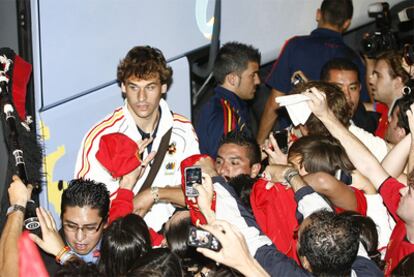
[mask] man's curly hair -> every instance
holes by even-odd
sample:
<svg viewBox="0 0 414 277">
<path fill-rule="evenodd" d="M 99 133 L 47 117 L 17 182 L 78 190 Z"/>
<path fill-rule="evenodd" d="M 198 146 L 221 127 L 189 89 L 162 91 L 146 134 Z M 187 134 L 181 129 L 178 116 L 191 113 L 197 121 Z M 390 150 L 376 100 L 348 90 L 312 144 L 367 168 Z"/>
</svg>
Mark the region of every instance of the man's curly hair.
<svg viewBox="0 0 414 277">
<path fill-rule="evenodd" d="M 159 77 L 160 81 L 162 85 L 166 84 L 168 88 L 172 82 L 172 74 L 173 72 L 171 67 L 167 65 L 165 58 L 162 53 L 159 49 L 148 46 L 136 46 L 129 51 L 124 59 L 120 61 L 117 70 L 117 81 L 119 86 L 126 81 L 129 77 L 133 76 L 139 79 L 146 79 Z"/>
</svg>

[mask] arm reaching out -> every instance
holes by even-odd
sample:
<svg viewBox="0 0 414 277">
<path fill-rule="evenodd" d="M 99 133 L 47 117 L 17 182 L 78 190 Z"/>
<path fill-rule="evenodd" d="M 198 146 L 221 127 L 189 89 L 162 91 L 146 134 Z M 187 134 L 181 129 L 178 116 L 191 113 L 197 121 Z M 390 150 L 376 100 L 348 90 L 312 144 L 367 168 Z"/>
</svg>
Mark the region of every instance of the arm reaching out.
<svg viewBox="0 0 414 277">
<path fill-rule="evenodd" d="M 222 246 L 221 250 L 217 252 L 204 248 L 197 248 L 197 251 L 201 253 L 205 256 L 215 261 L 236 269 L 246 276 L 253 276 L 264 277 L 269 276 L 265 270 L 260 265 L 251 255 L 249 251 L 245 240 L 243 236 L 235 227 L 224 221 L 216 220 L 213 224 L 199 226 L 213 234 L 220 242 Z"/>
<path fill-rule="evenodd" d="M 349 132 L 347 128 L 340 123 L 331 110 L 328 108 L 325 94 L 315 88 L 312 88 L 303 93 L 309 97 L 308 106 L 318 119 L 320 119 L 332 136 L 339 140 L 349 157 L 351 161 L 358 170 L 372 182 L 377 190 L 383 182 L 389 175 L 383 168 L 378 161 L 370 152 L 353 134 Z"/>
</svg>

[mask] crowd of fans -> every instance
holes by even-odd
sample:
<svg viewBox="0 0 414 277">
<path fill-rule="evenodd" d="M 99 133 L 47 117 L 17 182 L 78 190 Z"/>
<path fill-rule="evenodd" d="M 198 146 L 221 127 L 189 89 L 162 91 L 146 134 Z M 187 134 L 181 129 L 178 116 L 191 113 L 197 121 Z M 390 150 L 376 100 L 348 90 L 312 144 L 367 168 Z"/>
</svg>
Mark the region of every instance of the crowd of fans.
<svg viewBox="0 0 414 277">
<path fill-rule="evenodd" d="M 74 179 L 70 181 L 61 198 L 61 224 L 56 223 L 50 212 L 40 207 L 36 211 L 41 227 L 41 234 L 22 233 L 24 212 L 32 191 L 15 175 L 9 189 L 10 208 L 0 242 L 0 275 L 15 276 L 30 273 L 39 276 L 330 276 L 414 276 L 414 77 L 412 66 L 399 51 L 389 51 L 365 62 L 342 42 L 341 35 L 349 26 L 353 11 L 351 0 L 324 0 L 316 16 L 318 27 L 311 35 L 289 40 L 266 82 L 274 89 L 266 107 L 273 115 L 268 119 L 269 111 L 264 112 L 258 136 L 252 129 L 247 100 L 254 98 L 259 79 L 260 53 L 255 47 L 236 42 L 225 43 L 219 51 L 213 71 L 217 84 L 214 95 L 203 107 L 195 129 L 187 118 L 171 112 L 163 97 L 172 82 L 172 71 L 161 52 L 149 46 L 139 46 L 132 48 L 118 66 L 116 77 L 126 103 L 93 127 L 86 135 L 79 150 Z M 288 126 L 276 114 L 284 109 L 275 101 L 274 96 L 295 98 L 288 115 L 310 112 L 303 123 Z M 37 244 L 28 268 L 22 266 L 20 240 L 28 237 Z M 279 132 L 266 128 L 275 122 L 276 128 L 285 130 L 285 143 L 278 138 Z M 302 81 L 292 87 L 290 77 L 300 69 Z M 199 167 L 202 174 L 191 183 L 189 171 Z M 382 105 L 381 114 L 368 103 L 369 96 Z M 190 185 L 197 193 L 188 195 Z M 287 152 L 280 146 L 287 142 Z"/>
</svg>

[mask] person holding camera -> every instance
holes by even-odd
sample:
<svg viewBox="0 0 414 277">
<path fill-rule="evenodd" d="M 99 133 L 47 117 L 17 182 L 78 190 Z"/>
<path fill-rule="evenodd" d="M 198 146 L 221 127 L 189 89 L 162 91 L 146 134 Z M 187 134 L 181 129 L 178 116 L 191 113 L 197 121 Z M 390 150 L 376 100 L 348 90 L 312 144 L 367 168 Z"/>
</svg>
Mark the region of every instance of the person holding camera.
<svg viewBox="0 0 414 277">
<path fill-rule="evenodd" d="M 329 60 L 336 57 L 345 57 L 353 61 L 359 67 L 359 80 L 365 80 L 365 68 L 359 55 L 346 45 L 342 37 L 342 33 L 346 31 L 350 25 L 353 13 L 353 7 L 352 0 L 324 0 L 316 13 L 316 20 L 319 26 L 307 36 L 296 36 L 287 41 L 274 65 L 270 74 L 266 80 L 266 84 L 273 88 L 267 101 L 263 112 L 257 137 L 258 144 L 262 144 L 268 136 L 278 117 L 278 104 L 274 101 L 275 97 L 282 96 L 290 92 L 292 88 L 291 77 L 294 72 L 300 70 L 311 80 L 318 80 L 322 66 Z M 368 101 L 369 99 L 365 82 L 362 83 L 361 97 L 362 101 Z M 289 119 L 283 118 L 285 122 L 277 121 L 281 124 L 280 128 L 284 128 Z"/>
</svg>

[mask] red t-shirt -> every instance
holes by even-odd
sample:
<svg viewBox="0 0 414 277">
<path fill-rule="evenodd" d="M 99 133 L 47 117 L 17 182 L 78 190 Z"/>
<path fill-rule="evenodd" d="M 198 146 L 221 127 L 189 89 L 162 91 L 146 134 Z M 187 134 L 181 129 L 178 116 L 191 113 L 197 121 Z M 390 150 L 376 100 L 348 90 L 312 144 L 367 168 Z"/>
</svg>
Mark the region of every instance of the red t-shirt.
<svg viewBox="0 0 414 277">
<path fill-rule="evenodd" d="M 266 188 L 267 181 L 263 179 L 259 179 L 254 185 L 250 197 L 250 201 L 255 218 L 262 231 L 270 238 L 277 248 L 278 250 L 296 261 L 300 266 L 300 262 L 296 250 L 296 239 L 294 235 L 298 227 L 298 223 L 296 217 L 297 204 L 294 197 L 294 191 L 291 189 L 279 183 L 275 183 L 268 191 Z"/>
<path fill-rule="evenodd" d="M 364 216 L 366 216 L 367 210 L 367 203 L 366 198 L 364 192 L 354 187 L 350 186 L 349 186 L 354 192 L 355 198 L 356 196 L 357 206 L 357 212 Z M 337 207 L 335 207 L 335 209 L 336 213 L 340 213 L 345 211 L 344 209 Z"/>
<path fill-rule="evenodd" d="M 388 244 L 386 253 L 385 258 L 386 265 L 385 266 L 385 276 L 389 276 L 394 269 L 403 258 L 409 254 L 414 252 L 414 244 L 410 243 L 406 238 L 406 227 L 404 222 L 400 219 L 396 213 L 399 203 L 401 196 L 399 192 L 405 186 L 393 178 L 388 178 L 380 187 L 379 191 L 384 201 L 385 205 L 396 221 L 396 225 L 391 235 L 390 240 Z"/>
<path fill-rule="evenodd" d="M 387 130 L 388 126 L 388 108 L 385 104 L 378 102 L 376 104 L 376 111 L 381 114 L 378 124 L 378 126 L 375 132 L 375 135 L 379 137 L 384 138 L 386 130 Z"/>
</svg>

